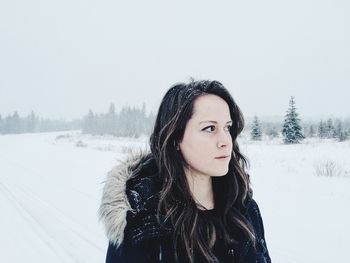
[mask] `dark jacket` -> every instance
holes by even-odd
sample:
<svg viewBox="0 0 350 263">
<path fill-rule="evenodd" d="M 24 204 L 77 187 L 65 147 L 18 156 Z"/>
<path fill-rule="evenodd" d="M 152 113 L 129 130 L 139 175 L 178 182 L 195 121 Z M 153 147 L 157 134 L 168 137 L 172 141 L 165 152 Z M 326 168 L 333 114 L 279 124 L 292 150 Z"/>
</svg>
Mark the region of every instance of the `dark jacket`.
<svg viewBox="0 0 350 263">
<path fill-rule="evenodd" d="M 175 262 L 173 256 L 171 225 L 162 226 L 157 222 L 156 213 L 161 184 L 157 175 L 157 167 L 153 158 L 149 156 L 147 152 L 139 152 L 141 153 L 129 155 L 126 160 L 121 163 L 109 172 L 104 186 L 102 200 L 99 211 L 100 219 L 103 221 L 109 242 L 106 259 L 106 263 L 146 263 L 164 262 L 171 263 Z M 241 234 L 234 238 L 240 243 L 226 249 L 226 257 L 230 258 L 230 262 L 259 263 L 271 262 L 267 248 L 265 239 L 263 221 L 257 204 L 253 198 L 251 192 L 251 196 L 247 198 L 244 215 L 253 226 L 257 236 L 258 245 L 256 251 L 246 237 Z"/>
</svg>

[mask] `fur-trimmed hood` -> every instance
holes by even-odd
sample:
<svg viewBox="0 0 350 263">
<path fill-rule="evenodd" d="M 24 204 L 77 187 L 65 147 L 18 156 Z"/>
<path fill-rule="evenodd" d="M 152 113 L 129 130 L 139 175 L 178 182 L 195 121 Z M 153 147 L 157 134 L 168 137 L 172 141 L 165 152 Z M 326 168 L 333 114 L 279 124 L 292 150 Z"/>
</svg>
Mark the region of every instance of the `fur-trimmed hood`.
<svg viewBox="0 0 350 263">
<path fill-rule="evenodd" d="M 157 192 L 155 188 L 159 186 L 154 178 L 158 175 L 157 170 L 149 151 L 145 150 L 131 153 L 108 173 L 103 190 L 101 204 L 99 208 L 99 218 L 104 224 L 106 235 L 110 242 L 118 246 L 124 241 L 124 231 L 127 225 L 128 220 L 143 212 L 148 211 L 150 207 L 156 208 L 154 199 Z M 137 242 L 137 233 L 134 233 L 133 237 Z M 137 181 L 131 179 L 137 175 Z M 152 233 L 155 235 L 158 233 Z"/>
</svg>

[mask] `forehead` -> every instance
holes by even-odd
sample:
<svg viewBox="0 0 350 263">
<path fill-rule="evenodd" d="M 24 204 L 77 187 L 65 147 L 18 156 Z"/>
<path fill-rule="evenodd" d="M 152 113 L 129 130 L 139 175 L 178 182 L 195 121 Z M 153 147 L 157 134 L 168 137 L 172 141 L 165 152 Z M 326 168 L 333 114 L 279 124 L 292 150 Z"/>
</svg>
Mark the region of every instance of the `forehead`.
<svg viewBox="0 0 350 263">
<path fill-rule="evenodd" d="M 229 107 L 225 100 L 224 100 L 220 97 L 216 95 L 211 94 L 207 94 L 201 96 L 196 99 L 194 103 L 193 114 L 192 118 L 200 121 L 205 119 L 206 120 L 222 120 L 226 121 L 230 120 L 230 112 Z"/>
</svg>

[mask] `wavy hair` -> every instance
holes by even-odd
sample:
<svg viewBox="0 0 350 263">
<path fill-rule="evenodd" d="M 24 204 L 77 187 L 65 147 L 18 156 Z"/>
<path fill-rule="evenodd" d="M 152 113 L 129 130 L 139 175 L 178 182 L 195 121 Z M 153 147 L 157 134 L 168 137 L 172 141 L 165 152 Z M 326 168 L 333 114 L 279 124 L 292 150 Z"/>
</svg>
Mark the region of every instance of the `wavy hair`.
<svg viewBox="0 0 350 263">
<path fill-rule="evenodd" d="M 162 100 L 156 118 L 153 131 L 150 137 L 150 143 L 151 153 L 155 159 L 159 170 L 159 175 L 162 181 L 162 188 L 158 208 L 158 221 L 161 212 L 163 213 L 165 222 L 170 222 L 173 228 L 173 242 L 176 260 L 180 260 L 177 251 L 185 251 L 185 258 L 181 262 L 194 262 L 195 254 L 204 257 L 207 262 L 220 262 L 211 251 L 220 232 L 226 245 L 236 243 L 235 235 L 240 231 L 255 245 L 256 243 L 254 230 L 242 213 L 247 197 L 251 192 L 249 175 L 246 171 L 248 161 L 240 151 L 236 138 L 242 132 L 244 125 L 244 119 L 240 109 L 228 91 L 220 82 L 207 80 L 197 81 L 192 80 L 188 83 L 179 83 L 174 85 L 167 91 Z M 182 140 L 188 120 L 192 117 L 195 99 L 205 94 L 212 94 L 221 97 L 228 105 L 233 122 L 230 132 L 233 146 L 228 173 L 221 177 L 212 177 L 213 190 L 215 207 L 219 214 L 219 223 L 215 226 L 213 222 L 200 217 L 196 204 L 191 194 L 184 169 L 189 167 L 176 145 Z"/>
</svg>

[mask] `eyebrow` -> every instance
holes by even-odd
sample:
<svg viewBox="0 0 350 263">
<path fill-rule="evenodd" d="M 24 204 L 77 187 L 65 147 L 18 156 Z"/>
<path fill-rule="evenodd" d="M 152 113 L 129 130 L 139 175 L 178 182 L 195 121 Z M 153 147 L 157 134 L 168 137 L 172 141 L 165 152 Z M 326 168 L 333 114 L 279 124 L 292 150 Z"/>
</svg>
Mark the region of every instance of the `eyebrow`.
<svg viewBox="0 0 350 263">
<path fill-rule="evenodd" d="M 203 121 L 199 122 L 199 124 L 204 123 L 213 123 L 217 124 L 218 122 L 217 121 L 213 121 L 209 120 L 210 121 Z M 225 123 L 232 123 L 232 120 L 228 121 Z"/>
</svg>

